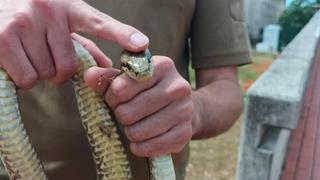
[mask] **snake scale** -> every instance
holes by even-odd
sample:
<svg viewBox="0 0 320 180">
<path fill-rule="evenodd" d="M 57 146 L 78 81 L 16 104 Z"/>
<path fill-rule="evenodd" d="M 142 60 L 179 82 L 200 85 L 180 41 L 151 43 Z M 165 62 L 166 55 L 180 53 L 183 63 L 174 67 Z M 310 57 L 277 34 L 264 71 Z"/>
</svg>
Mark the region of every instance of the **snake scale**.
<svg viewBox="0 0 320 180">
<path fill-rule="evenodd" d="M 96 65 L 95 61 L 88 51 L 78 43 L 74 41 L 74 46 L 81 64 L 78 70 L 72 78 L 73 83 L 83 126 L 87 134 L 88 140 L 91 147 L 93 158 L 96 166 L 97 180 L 128 180 L 132 178 L 129 162 L 120 138 L 116 125 L 112 120 L 110 115 L 110 111 L 104 101 L 103 95 L 98 93 L 87 87 L 83 79 L 83 73 L 89 68 Z M 48 180 L 43 167 L 29 138 L 28 137 L 20 115 L 18 102 L 17 98 L 16 87 L 4 70 L 0 68 L 0 153 L 1 159 L 11 180 Z M 151 55 L 147 52 L 136 54 L 124 53 L 122 56 L 122 68 L 129 76 L 138 80 L 144 80 L 153 69 Z M 149 158 L 149 163 L 151 175 L 150 179 L 155 180 L 175 180 L 175 175 L 171 154 Z M 139 73 L 148 73 L 143 75 Z M 149 65 L 145 65 L 146 61 Z"/>
</svg>

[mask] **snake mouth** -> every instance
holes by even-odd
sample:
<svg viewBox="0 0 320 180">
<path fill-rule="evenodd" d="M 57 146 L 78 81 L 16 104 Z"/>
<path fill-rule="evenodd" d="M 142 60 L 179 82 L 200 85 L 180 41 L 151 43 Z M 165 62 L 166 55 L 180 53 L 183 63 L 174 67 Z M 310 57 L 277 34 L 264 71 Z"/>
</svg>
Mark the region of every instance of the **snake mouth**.
<svg viewBox="0 0 320 180">
<path fill-rule="evenodd" d="M 138 77 L 139 77 L 140 74 L 133 69 L 133 68 L 129 63 L 121 62 L 120 65 L 121 63 L 121 67 L 122 71 L 126 72 L 130 75 L 135 79 Z M 135 75 L 133 76 L 132 76 L 133 74 Z"/>
<path fill-rule="evenodd" d="M 130 71 L 134 70 L 133 69 L 128 63 L 122 62 L 120 64 L 123 70 L 125 69 L 123 68 L 125 68 Z"/>
</svg>

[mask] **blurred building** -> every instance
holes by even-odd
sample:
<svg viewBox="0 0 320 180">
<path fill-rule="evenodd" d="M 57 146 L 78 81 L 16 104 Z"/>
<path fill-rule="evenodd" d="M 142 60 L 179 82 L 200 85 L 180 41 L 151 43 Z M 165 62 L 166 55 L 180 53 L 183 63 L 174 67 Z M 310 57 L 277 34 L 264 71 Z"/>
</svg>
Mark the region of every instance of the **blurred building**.
<svg viewBox="0 0 320 180">
<path fill-rule="evenodd" d="M 251 39 L 261 39 L 262 33 L 263 28 L 267 25 L 272 24 L 277 24 L 280 16 L 283 11 L 285 10 L 286 6 L 286 0 L 245 0 L 245 4 L 246 20 L 248 32 Z"/>
</svg>

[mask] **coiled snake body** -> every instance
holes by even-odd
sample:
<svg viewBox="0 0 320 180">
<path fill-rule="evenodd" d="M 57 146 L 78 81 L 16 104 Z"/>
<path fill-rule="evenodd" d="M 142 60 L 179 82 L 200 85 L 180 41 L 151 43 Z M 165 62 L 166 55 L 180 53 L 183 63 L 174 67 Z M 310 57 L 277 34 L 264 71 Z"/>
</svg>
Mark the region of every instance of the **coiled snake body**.
<svg viewBox="0 0 320 180">
<path fill-rule="evenodd" d="M 92 150 L 92 154 L 95 162 L 98 180 L 123 180 L 132 179 L 129 163 L 126 155 L 115 124 L 111 119 L 110 113 L 104 101 L 103 95 L 93 91 L 84 83 L 83 76 L 84 71 L 92 66 L 96 65 L 94 60 L 87 50 L 83 48 L 80 44 L 74 42 L 75 49 L 80 59 L 81 65 L 77 72 L 72 78 L 83 126 L 84 127 Z M 5 71 L 1 69 L 0 72 L 0 151 L 1 159 L 11 180 L 46 180 L 47 178 L 43 168 L 28 137 L 20 116 L 15 86 Z M 147 52 L 143 53 L 137 54 L 124 53 L 122 56 L 122 68 L 130 77 L 143 80 L 152 75 L 153 68 L 151 60 L 151 55 Z M 175 175 L 172 160 L 170 155 L 165 155 L 157 157 L 151 158 L 149 160 L 151 174 L 151 179 L 158 180 L 175 180 Z"/>
</svg>

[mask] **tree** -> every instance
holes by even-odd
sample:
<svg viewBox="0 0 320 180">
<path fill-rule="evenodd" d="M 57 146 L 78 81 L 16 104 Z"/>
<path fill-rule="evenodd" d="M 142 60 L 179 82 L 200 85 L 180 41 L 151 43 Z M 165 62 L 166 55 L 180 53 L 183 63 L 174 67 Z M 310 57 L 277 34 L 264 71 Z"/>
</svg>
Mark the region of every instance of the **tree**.
<svg viewBox="0 0 320 180">
<path fill-rule="evenodd" d="M 308 22 L 313 15 L 315 14 L 316 10 L 310 3 L 307 3 L 303 0 L 295 0 L 283 13 L 280 17 L 279 22 L 282 28 L 280 35 L 280 46 L 279 46 L 281 50 L 293 39 Z"/>
</svg>

